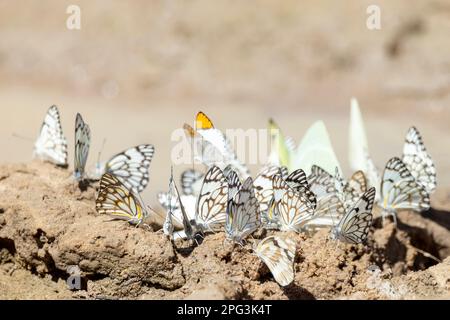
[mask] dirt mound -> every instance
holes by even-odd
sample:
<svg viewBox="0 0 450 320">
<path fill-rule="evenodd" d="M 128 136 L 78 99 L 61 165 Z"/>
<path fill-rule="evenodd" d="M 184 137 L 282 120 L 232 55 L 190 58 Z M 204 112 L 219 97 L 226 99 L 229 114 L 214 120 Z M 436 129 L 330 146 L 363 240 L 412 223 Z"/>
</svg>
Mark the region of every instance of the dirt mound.
<svg viewBox="0 0 450 320">
<path fill-rule="evenodd" d="M 450 215 L 441 208 L 449 207 L 450 192 L 439 191 L 433 201 L 439 208 L 426 213 L 401 212 L 397 229 L 389 222 L 382 228 L 380 219 L 376 219 L 367 246 L 356 246 L 330 241 L 326 230 L 321 230 L 312 236 L 296 235 L 298 246 L 295 267 L 295 283 L 285 288 L 278 287 L 266 266 L 251 252 L 252 239 L 243 247 L 226 244 L 223 232 L 206 236 L 201 245 L 192 247 L 186 242 L 171 243 L 160 232 L 145 227 L 135 228 L 122 221 L 112 221 L 109 217 L 98 215 L 95 210 L 95 185 L 82 192 L 74 182 L 69 171 L 33 161 L 29 164 L 0 166 L 0 298 L 12 299 L 21 298 L 78 298 L 101 299 L 129 298 L 138 299 L 323 299 L 389 299 L 412 298 L 449 298 L 450 276 L 450 234 L 449 229 Z M 69 290 L 66 280 L 74 279 L 74 269 L 80 277 L 79 290 Z M 266 236 L 262 230 L 255 238 Z"/>
</svg>

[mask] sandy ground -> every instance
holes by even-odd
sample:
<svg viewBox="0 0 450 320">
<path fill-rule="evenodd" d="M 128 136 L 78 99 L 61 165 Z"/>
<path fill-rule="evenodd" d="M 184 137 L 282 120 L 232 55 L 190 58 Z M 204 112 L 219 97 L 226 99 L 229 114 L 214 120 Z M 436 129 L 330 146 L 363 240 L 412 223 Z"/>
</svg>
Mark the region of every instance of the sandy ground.
<svg viewBox="0 0 450 320">
<path fill-rule="evenodd" d="M 173 244 L 163 235 L 153 216 L 147 221 L 153 230 L 133 227 L 122 221 L 111 221 L 110 217 L 98 215 L 95 210 L 95 184 L 82 193 L 73 181 L 68 170 L 57 169 L 50 165 L 34 162 L 27 165 L 0 166 L 0 268 L 1 298 L 29 298 L 146 299 L 208 299 L 386 299 L 449 298 L 450 268 L 450 223 L 448 211 L 439 210 L 439 201 L 434 209 L 421 215 L 413 212 L 401 212 L 397 230 L 392 223 L 382 226 L 379 218 L 375 221 L 367 246 L 354 246 L 331 241 L 327 230 L 322 230 L 309 237 L 304 234 L 294 235 L 298 248 L 295 263 L 295 282 L 286 288 L 279 287 L 268 270 L 251 251 L 253 239 L 243 247 L 226 244 L 223 232 L 207 236 L 199 246 L 190 246 L 188 242 L 178 241 Z M 75 266 L 79 267 L 81 290 L 70 292 L 65 282 L 70 276 L 70 269 Z M 438 198 L 447 203 L 450 196 L 449 192 L 439 194 Z M 261 239 L 265 234 L 254 234 L 255 239 Z"/>
<path fill-rule="evenodd" d="M 372 1 L 350 1 L 344 6 L 336 1 L 264 1 L 257 9 L 252 3 L 198 0 L 188 2 L 170 1 L 134 1 L 130 3 L 111 3 L 107 1 L 78 1 L 82 14 L 82 30 L 71 31 L 66 28 L 66 9 L 71 1 L 21 1 L 0 1 L 0 108 L 3 118 L 0 135 L 0 162 L 12 164 L 1 169 L 3 175 L 20 176 L 22 189 L 12 184 L 10 178 L 0 178 L 0 203 L 7 228 L 1 224 L 2 253 L 0 283 L 6 298 L 78 297 L 65 289 L 66 250 L 73 252 L 64 223 L 81 229 L 87 216 L 107 230 L 118 228 L 122 237 L 148 237 L 167 249 L 167 260 L 161 260 L 162 270 L 181 270 L 168 286 L 151 280 L 138 269 L 133 276 L 116 278 L 119 270 L 82 269 L 92 289 L 83 293 L 87 297 L 106 296 L 156 298 L 180 298 L 210 290 L 206 284 L 202 290 L 189 275 L 187 265 L 211 248 L 218 252 L 222 242 L 221 236 L 207 238 L 205 244 L 186 258 L 163 241 L 161 235 L 151 235 L 118 223 L 107 223 L 93 211 L 93 189 L 82 195 L 69 188 L 70 172 L 61 172 L 62 179 L 50 184 L 51 192 L 42 189 L 50 168 L 30 163 L 33 143 L 47 108 L 54 103 L 60 107 L 64 131 L 69 141 L 69 159 L 73 158 L 73 126 L 76 112 L 80 112 L 91 127 L 93 137 L 89 161 L 92 167 L 106 137 L 102 159 L 138 143 L 153 143 L 156 151 L 150 170 L 151 180 L 143 199 L 157 209 L 156 192 L 166 189 L 170 170 L 171 134 L 185 122 L 192 122 L 197 111 L 204 110 L 219 128 L 265 129 L 269 117 L 273 117 L 285 132 L 299 141 L 313 120 L 323 119 L 328 127 L 334 147 L 344 169 L 349 175 L 347 155 L 349 101 L 352 96 L 358 97 L 364 115 L 371 152 L 377 166 L 382 168 L 389 157 L 400 154 L 405 133 L 410 125 L 418 126 L 438 169 L 438 190 L 432 201 L 431 217 L 404 216 L 408 223 L 428 234 L 429 220 L 448 229 L 447 215 L 450 207 L 450 127 L 450 44 L 448 40 L 450 5 L 449 1 L 378 1 L 381 11 L 381 30 L 371 31 L 366 28 L 366 8 Z M 364 298 L 381 298 L 380 294 L 369 294 L 364 288 L 367 267 L 376 259 L 372 248 L 356 252 L 358 263 L 353 267 L 360 280 L 340 276 L 339 284 L 324 284 L 319 291 L 303 274 L 310 266 L 299 260 L 297 266 L 299 288 L 288 294 L 274 284 L 263 268 L 254 274 L 250 267 L 245 275 L 232 271 L 239 256 L 249 254 L 243 249 L 224 258 L 211 257 L 217 268 L 225 268 L 240 283 L 235 292 L 222 282 L 214 285 L 222 296 L 235 298 L 304 297 L 324 298 L 359 295 L 349 283 L 356 280 Z M 37 199 L 44 193 L 62 192 L 70 205 L 53 207 L 54 203 L 41 204 L 42 212 L 54 212 L 48 217 L 37 215 L 26 227 L 28 236 L 21 234 L 22 223 L 11 212 L 21 211 L 25 220 L 34 212 L 29 203 L 25 209 L 16 195 L 24 196 L 31 187 Z M 449 264 L 418 263 L 412 248 L 400 261 L 409 267 L 394 276 L 399 281 L 419 281 L 415 292 L 419 297 L 423 279 L 442 279 L 436 275 Z M 437 250 L 433 243 L 446 243 L 448 236 L 442 229 L 433 241 L 395 233 L 394 239 L 384 228 L 380 239 L 392 239 L 382 252 L 409 246 L 412 240 L 421 249 L 445 259 L 448 255 L 448 244 Z M 56 241 L 65 243 L 61 252 L 37 255 L 33 238 L 42 223 Z M 310 239 L 299 239 L 299 259 L 306 259 Z M 75 257 L 76 262 L 98 260 L 86 247 L 83 255 Z M 430 297 L 443 295 L 439 284 L 436 289 L 424 290 Z M 18 247 L 29 240 L 28 247 L 11 253 L 10 240 Z M 337 268 L 324 264 L 317 277 Z M 345 248 L 332 254 L 346 257 L 352 249 Z M 111 254 L 116 256 L 135 248 L 131 245 Z M 332 251 L 323 236 L 314 239 Z M 48 255 L 54 261 L 56 274 L 49 269 Z M 53 227 L 51 221 L 60 215 L 65 217 Z M 179 175 L 185 166 L 176 166 L 174 174 Z M 114 294 L 113 282 L 124 292 Z M 30 139 L 14 138 L 13 133 Z M 255 174 L 259 165 L 250 167 Z M 142 252 L 144 260 L 152 256 Z M 128 262 L 134 269 L 134 257 Z M 387 268 L 398 268 L 389 262 Z"/>
</svg>

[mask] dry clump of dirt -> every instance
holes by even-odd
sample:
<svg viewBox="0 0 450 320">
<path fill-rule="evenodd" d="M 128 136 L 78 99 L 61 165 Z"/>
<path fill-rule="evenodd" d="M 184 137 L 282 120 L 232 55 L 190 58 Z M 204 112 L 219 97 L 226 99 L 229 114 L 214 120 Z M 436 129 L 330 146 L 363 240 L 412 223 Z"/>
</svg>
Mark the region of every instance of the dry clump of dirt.
<svg viewBox="0 0 450 320">
<path fill-rule="evenodd" d="M 329 240 L 327 229 L 310 236 L 303 234 L 295 235 L 298 246 L 295 265 L 295 282 L 283 289 L 273 279 L 269 270 L 251 251 L 253 239 L 244 246 L 232 246 L 226 242 L 223 233 L 208 235 L 198 247 L 182 241 L 171 242 L 156 228 L 135 228 L 122 221 L 113 221 L 108 217 L 97 214 L 95 210 L 95 186 L 88 186 L 83 192 L 73 181 L 70 171 L 37 162 L 0 166 L 0 299 L 40 299 L 44 298 L 63 299 L 118 299 L 367 299 L 436 298 L 448 298 L 450 282 L 450 257 L 439 264 L 435 259 L 444 260 L 449 254 L 449 214 L 443 210 L 435 210 L 422 214 L 403 212 L 399 215 L 398 229 L 391 223 L 381 227 L 381 221 L 377 219 L 367 245 L 348 245 Z M 66 282 L 75 266 L 81 273 L 81 290 L 70 291 Z M 439 207 L 447 205 L 448 194 L 441 193 Z M 266 232 L 262 231 L 255 235 L 256 239 L 264 237 Z"/>
</svg>

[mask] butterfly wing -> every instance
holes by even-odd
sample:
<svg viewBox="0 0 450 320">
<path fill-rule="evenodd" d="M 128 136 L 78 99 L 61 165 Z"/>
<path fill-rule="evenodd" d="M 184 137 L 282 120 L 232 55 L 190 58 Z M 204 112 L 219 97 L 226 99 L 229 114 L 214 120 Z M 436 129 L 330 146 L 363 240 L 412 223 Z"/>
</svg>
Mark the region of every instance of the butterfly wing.
<svg viewBox="0 0 450 320">
<path fill-rule="evenodd" d="M 204 231 L 211 230 L 224 224 L 226 219 L 226 213 L 228 198 L 228 182 L 221 169 L 216 166 L 212 166 L 205 175 L 199 197 L 197 202 L 196 219 L 197 222 Z"/>
<path fill-rule="evenodd" d="M 415 179 L 409 171 L 403 161 L 396 157 L 394 157 L 387 162 L 383 175 L 383 178 L 381 186 L 381 205 L 383 209 L 391 213 L 399 209 L 410 209 L 418 211 L 428 210 L 430 207 L 430 200 L 428 192 Z"/>
<path fill-rule="evenodd" d="M 90 138 L 91 138 L 89 126 L 84 122 L 79 112 L 76 117 L 75 128 L 75 160 L 74 158 L 75 169 L 74 173 L 76 180 L 80 180 L 84 178 L 85 168 L 90 146 Z"/>
<path fill-rule="evenodd" d="M 277 206 L 278 218 L 282 231 L 297 231 L 307 223 L 313 217 L 315 212 L 314 208 L 305 195 L 295 191 L 291 189 L 285 191 L 281 199 L 281 201 L 276 204 Z"/>
<path fill-rule="evenodd" d="M 60 115 L 57 106 L 54 105 L 49 108 L 42 124 L 39 136 L 34 145 L 34 155 L 40 159 L 51 162 L 62 167 L 67 167 L 68 165 L 67 141 L 63 133 L 60 119 Z"/>
<path fill-rule="evenodd" d="M 372 220 L 372 210 L 375 197 L 375 188 L 372 188 L 365 192 L 343 217 L 340 221 L 338 225 L 334 228 L 332 233 L 334 238 L 338 239 L 344 242 L 355 244 L 364 242 L 367 237 Z"/>
<path fill-rule="evenodd" d="M 272 199 L 274 194 L 273 187 L 273 180 L 275 176 L 280 174 L 280 169 L 276 166 L 268 166 L 263 168 L 254 181 L 255 195 L 260 205 L 260 211 L 261 213 L 265 212 L 269 209 L 269 205 Z"/>
<path fill-rule="evenodd" d="M 266 264 L 277 282 L 282 286 L 286 286 L 293 282 L 294 278 L 294 263 L 296 251 L 296 244 L 294 240 L 290 238 L 289 234 L 286 235 L 270 236 L 260 241 L 255 250 L 255 252 L 260 259 Z"/>
<path fill-rule="evenodd" d="M 406 136 L 403 151 L 403 156 L 402 160 L 410 172 L 419 184 L 420 184 L 430 193 L 434 191 L 436 187 L 436 169 L 433 161 L 430 155 L 428 154 L 423 142 L 422 138 L 419 132 L 415 127 L 411 127 Z"/>
<path fill-rule="evenodd" d="M 290 152 L 286 144 L 286 141 L 280 129 L 273 119 L 269 119 L 269 129 L 271 145 L 271 152 L 269 156 L 269 163 L 273 165 L 280 166 L 285 166 L 290 168 Z"/>
<path fill-rule="evenodd" d="M 313 165 L 311 169 L 311 173 L 308 179 L 311 191 L 315 193 L 317 198 L 317 204 L 313 218 L 305 224 L 309 228 L 323 227 L 336 225 L 345 212 L 345 208 L 338 194 L 336 179 L 330 174 L 320 167 Z"/>
<path fill-rule="evenodd" d="M 363 171 L 367 177 L 368 185 L 379 188 L 381 180 L 379 173 L 370 156 L 365 127 L 359 105 L 356 99 L 352 97 L 351 104 L 349 135 L 349 160 L 351 169 L 355 171 Z"/>
<path fill-rule="evenodd" d="M 203 141 L 207 142 L 210 146 L 207 148 L 203 148 L 205 151 L 202 157 L 208 159 L 209 165 L 207 166 L 216 165 L 223 169 L 228 165 L 231 165 L 238 173 L 241 178 L 246 179 L 250 174 L 248 169 L 238 158 L 227 136 L 221 131 L 213 127 L 212 121 L 202 112 L 198 112 L 196 119 L 196 129 Z"/>
<path fill-rule="evenodd" d="M 113 175 L 109 173 L 105 173 L 101 178 L 99 192 L 96 201 L 96 209 L 98 213 L 110 215 L 117 219 L 127 220 L 130 224 L 140 224 L 147 215 L 147 213 L 136 196 L 128 189 Z"/>
<path fill-rule="evenodd" d="M 239 243 L 250 234 L 257 230 L 260 225 L 259 209 L 259 205 L 254 193 L 253 180 L 249 176 L 239 190 L 230 201 L 225 227 L 227 238 Z"/>
<path fill-rule="evenodd" d="M 286 183 L 293 189 L 300 193 L 305 195 L 309 201 L 313 206 L 315 208 L 317 203 L 316 196 L 310 189 L 308 183 L 307 178 L 305 173 L 302 169 L 298 169 L 289 174 L 285 179 Z"/>
<path fill-rule="evenodd" d="M 329 172 L 333 172 L 337 166 L 341 172 L 340 166 L 332 146 L 327 129 L 322 121 L 318 121 L 309 128 L 302 140 L 297 150 L 295 158 L 291 162 L 290 170 L 298 168 L 303 168 L 307 174 L 310 173 L 311 168 L 313 165 L 317 165 L 323 168 Z"/>
<path fill-rule="evenodd" d="M 191 195 L 198 196 L 199 193 L 201 188 L 204 175 L 200 172 L 196 170 L 192 169 L 191 169 L 184 171 L 181 175 L 181 187 L 183 194 L 187 195 Z"/>
<path fill-rule="evenodd" d="M 154 146 L 147 144 L 143 144 L 126 150 L 114 156 L 108 161 L 105 168 L 106 172 L 112 173 L 115 176 L 128 188 L 136 192 L 143 192 L 149 181 L 149 173 L 148 173 L 150 165 L 154 152 Z"/>
</svg>

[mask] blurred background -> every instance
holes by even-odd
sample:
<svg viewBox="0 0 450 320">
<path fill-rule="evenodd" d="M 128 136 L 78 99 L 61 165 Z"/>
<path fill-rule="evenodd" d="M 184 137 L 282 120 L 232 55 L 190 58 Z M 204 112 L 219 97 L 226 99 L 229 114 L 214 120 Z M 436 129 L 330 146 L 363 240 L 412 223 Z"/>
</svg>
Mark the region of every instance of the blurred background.
<svg viewBox="0 0 450 320">
<path fill-rule="evenodd" d="M 2 113 L 0 132 L 0 162 L 28 162 L 31 158 L 33 142 L 13 137 L 15 133 L 35 140 L 46 111 L 53 103 L 60 107 L 64 131 L 69 141 L 69 158 L 73 164 L 73 131 L 76 112 L 80 112 L 91 127 L 93 139 L 88 163 L 93 166 L 104 139 L 106 143 L 102 156 L 103 160 L 122 150 L 139 143 L 152 143 L 157 148 L 150 172 L 151 180 L 143 198 L 154 204 L 156 192 L 167 188 L 170 166 L 171 133 L 185 122 L 192 123 L 199 109 L 210 116 L 217 128 L 267 128 L 268 117 L 273 117 L 284 132 L 298 142 L 313 121 L 321 119 L 325 121 L 341 165 L 348 175 L 348 125 L 351 96 L 357 97 L 364 117 L 372 157 L 381 170 L 390 157 L 401 154 L 405 134 L 411 125 L 417 126 L 438 168 L 438 189 L 450 185 L 450 0 L 394 1 L 294 1 L 172 0 L 105 1 L 0 0 L 0 106 Z M 372 31 L 367 28 L 367 7 L 373 3 L 380 7 L 381 29 Z M 70 5 L 78 5 L 81 11 L 81 30 L 69 30 L 65 23 L 70 15 L 66 11 Z M 176 176 L 182 169 L 175 168 Z"/>
</svg>

